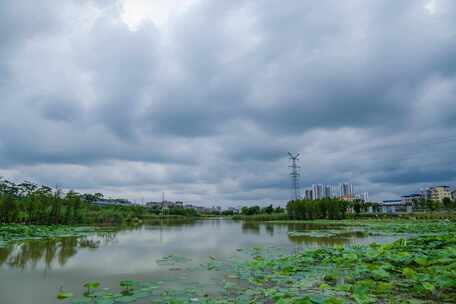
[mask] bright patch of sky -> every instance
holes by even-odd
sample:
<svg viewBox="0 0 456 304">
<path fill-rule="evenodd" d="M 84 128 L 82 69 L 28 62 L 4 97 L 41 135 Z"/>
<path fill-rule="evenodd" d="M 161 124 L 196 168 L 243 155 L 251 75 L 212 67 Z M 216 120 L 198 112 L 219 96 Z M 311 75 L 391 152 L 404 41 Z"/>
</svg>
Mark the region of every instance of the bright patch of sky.
<svg viewBox="0 0 456 304">
<path fill-rule="evenodd" d="M 174 17 L 186 11 L 193 3 L 197 2 L 197 0 L 122 0 L 120 4 L 122 12 L 122 20 L 128 25 L 131 30 L 136 30 L 141 23 L 151 21 L 161 30 L 166 30 L 170 20 Z"/>
<path fill-rule="evenodd" d="M 428 13 L 432 15 L 436 14 L 437 10 L 437 0 L 431 0 L 425 5 L 425 9 L 429 12 Z"/>
</svg>

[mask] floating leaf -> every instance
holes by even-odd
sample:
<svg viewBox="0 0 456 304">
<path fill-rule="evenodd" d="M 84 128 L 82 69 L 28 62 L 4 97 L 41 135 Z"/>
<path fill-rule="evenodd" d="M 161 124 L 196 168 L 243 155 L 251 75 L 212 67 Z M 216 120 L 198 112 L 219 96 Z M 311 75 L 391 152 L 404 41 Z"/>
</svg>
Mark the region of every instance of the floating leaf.
<svg viewBox="0 0 456 304">
<path fill-rule="evenodd" d="M 72 298 L 74 296 L 73 293 L 69 292 L 61 291 L 57 294 L 57 299 L 63 300 L 64 299 Z"/>
</svg>

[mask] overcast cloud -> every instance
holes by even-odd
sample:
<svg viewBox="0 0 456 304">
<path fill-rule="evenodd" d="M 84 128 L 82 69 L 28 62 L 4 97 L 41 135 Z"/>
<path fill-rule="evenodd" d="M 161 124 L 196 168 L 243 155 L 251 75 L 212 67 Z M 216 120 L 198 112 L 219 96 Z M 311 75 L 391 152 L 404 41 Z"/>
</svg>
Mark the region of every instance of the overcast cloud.
<svg viewBox="0 0 456 304">
<path fill-rule="evenodd" d="M 202 0 L 168 1 L 157 0 L 91 1 L 11 1 L 0 1 L 0 176 L 18 181 L 27 180 L 85 192 L 101 191 L 109 195 L 137 200 L 159 200 L 164 190 L 169 200 L 182 200 L 203 205 L 232 205 L 262 203 L 284 203 L 290 198 L 287 151 L 301 152 L 302 184 L 353 182 L 357 191 L 368 191 L 373 199 L 393 198 L 433 184 L 456 185 L 456 4 L 453 0 L 315 1 L 210 1 Z"/>
</svg>

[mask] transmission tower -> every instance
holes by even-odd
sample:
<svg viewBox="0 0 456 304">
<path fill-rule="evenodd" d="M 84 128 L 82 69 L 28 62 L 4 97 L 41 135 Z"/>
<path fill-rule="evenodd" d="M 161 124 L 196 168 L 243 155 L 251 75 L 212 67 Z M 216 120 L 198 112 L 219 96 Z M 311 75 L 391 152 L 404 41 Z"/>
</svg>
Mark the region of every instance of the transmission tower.
<svg viewBox="0 0 456 304">
<path fill-rule="evenodd" d="M 297 200 L 301 198 L 300 191 L 300 185 L 299 180 L 300 176 L 299 169 L 301 167 L 296 164 L 298 163 L 300 154 L 293 155 L 292 153 L 288 152 L 289 158 L 290 162 L 291 160 L 291 166 L 290 164 L 291 171 L 290 175 L 292 180 L 292 189 L 291 187 L 292 193 L 292 200 Z"/>
</svg>

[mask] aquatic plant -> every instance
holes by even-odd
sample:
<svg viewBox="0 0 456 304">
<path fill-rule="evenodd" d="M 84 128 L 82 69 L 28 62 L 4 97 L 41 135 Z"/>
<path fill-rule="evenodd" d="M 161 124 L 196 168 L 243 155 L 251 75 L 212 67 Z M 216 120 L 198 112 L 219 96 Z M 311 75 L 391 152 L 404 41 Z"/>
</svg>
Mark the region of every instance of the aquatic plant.
<svg viewBox="0 0 456 304">
<path fill-rule="evenodd" d="M 291 254 L 282 248 L 272 247 L 257 247 L 236 252 L 231 259 L 225 260 L 209 257 L 207 263 L 201 268 L 221 274 L 216 294 L 208 292 L 204 286 L 184 289 L 172 289 L 167 286 L 151 282 L 121 281 L 122 292 L 115 294 L 106 289 L 92 293 L 91 302 L 81 302 L 81 299 L 69 301 L 73 304 L 80 303 L 135 303 L 145 298 L 154 303 L 328 303 L 452 303 L 456 302 L 456 238 L 453 234 L 456 230 L 453 223 L 428 223 L 431 233 L 424 233 L 425 225 L 419 224 L 415 226 L 409 223 L 406 227 L 422 233 L 418 236 L 408 239 L 400 239 L 392 243 L 342 247 L 328 247 L 303 251 Z M 170 255 L 157 261 L 165 265 L 172 265 L 176 263 L 185 263 L 190 260 L 176 255 Z M 393 224 L 389 229 L 393 231 L 404 231 Z M 236 254 L 249 254 L 250 258 L 244 260 Z M 374 224 L 371 229 L 376 229 Z"/>
<path fill-rule="evenodd" d="M 0 223 L 0 248 L 12 242 L 22 241 L 27 240 L 42 239 L 59 238 L 64 237 L 85 236 L 91 233 L 103 230 L 93 227 L 80 227 L 60 225 L 47 226 L 43 225 L 29 225 L 15 224 L 1 225 Z"/>
</svg>

